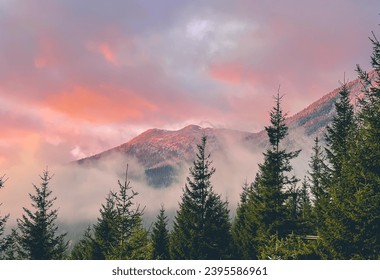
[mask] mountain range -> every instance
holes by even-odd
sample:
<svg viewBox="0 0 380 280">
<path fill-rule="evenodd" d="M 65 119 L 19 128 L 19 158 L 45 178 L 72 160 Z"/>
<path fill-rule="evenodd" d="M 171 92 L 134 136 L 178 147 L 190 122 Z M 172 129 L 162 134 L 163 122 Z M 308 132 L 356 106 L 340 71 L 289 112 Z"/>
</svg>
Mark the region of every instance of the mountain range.
<svg viewBox="0 0 380 280">
<path fill-rule="evenodd" d="M 222 128 L 213 128 L 209 127 L 205 128 L 195 125 L 189 125 L 179 130 L 174 131 L 159 129 L 149 129 L 126 143 L 95 155 L 78 160 L 77 163 L 83 166 L 92 165 L 96 164 L 114 155 L 121 156 L 130 159 L 135 159 L 145 169 L 145 176 L 148 184 L 154 187 L 163 187 L 168 186 L 175 182 L 180 169 L 189 166 L 195 157 L 196 149 L 196 145 L 200 142 L 202 135 L 207 135 L 208 139 L 208 150 L 211 154 L 228 155 L 230 145 L 238 146 L 247 153 L 252 153 L 262 152 L 267 144 L 267 138 L 265 130 L 255 133 Z M 330 123 L 335 113 L 334 105 L 339 95 L 339 87 L 324 96 L 296 114 L 286 119 L 286 122 L 289 128 L 289 136 L 286 145 L 296 148 L 303 142 L 305 138 L 311 140 L 317 136 L 323 139 L 326 126 Z M 348 83 L 348 88 L 351 92 L 351 96 L 354 103 L 362 88 L 361 81 L 357 79 Z"/>
</svg>

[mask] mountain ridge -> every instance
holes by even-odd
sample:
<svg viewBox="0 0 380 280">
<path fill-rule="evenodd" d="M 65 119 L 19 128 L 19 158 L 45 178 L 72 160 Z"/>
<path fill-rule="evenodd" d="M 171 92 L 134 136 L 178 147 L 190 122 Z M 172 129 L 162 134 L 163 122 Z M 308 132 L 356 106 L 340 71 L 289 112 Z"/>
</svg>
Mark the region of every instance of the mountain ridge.
<svg viewBox="0 0 380 280">
<path fill-rule="evenodd" d="M 196 150 L 196 146 L 203 135 L 208 135 L 208 142 L 209 152 L 225 152 L 226 144 L 228 142 L 244 147 L 248 152 L 251 151 L 263 150 L 267 142 L 265 129 L 258 132 L 241 131 L 227 128 L 203 128 L 197 125 L 192 124 L 177 130 L 167 130 L 155 128 L 149 129 L 127 142 L 98 154 L 78 160 L 77 163 L 83 165 L 93 164 L 115 154 L 136 159 L 143 167 L 149 183 L 154 186 L 163 186 L 170 185 L 173 181 L 178 169 L 185 164 L 193 161 Z M 327 124 L 330 123 L 335 113 L 335 103 L 339 95 L 340 86 L 320 98 L 299 112 L 286 119 L 290 136 L 294 132 L 302 131 L 306 137 L 313 138 L 323 136 Z M 351 97 L 354 101 L 356 97 L 360 92 L 362 86 L 359 79 L 355 79 L 347 84 L 348 88 L 351 92 Z"/>
</svg>

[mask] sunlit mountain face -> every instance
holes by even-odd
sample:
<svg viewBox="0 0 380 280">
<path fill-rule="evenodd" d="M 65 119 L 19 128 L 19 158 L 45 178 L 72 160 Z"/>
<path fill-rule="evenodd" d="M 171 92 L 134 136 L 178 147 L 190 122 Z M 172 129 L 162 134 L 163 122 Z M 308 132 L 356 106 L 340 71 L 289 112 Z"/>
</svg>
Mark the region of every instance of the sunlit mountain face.
<svg viewBox="0 0 380 280">
<path fill-rule="evenodd" d="M 156 187 L 170 186 L 176 180 L 177 174 L 182 168 L 187 166 L 195 159 L 196 147 L 203 135 L 208 136 L 208 151 L 212 154 L 217 154 L 217 158 L 225 157 L 229 162 L 235 157 L 231 154 L 237 147 L 248 154 L 260 153 L 266 145 L 267 141 L 265 129 L 257 133 L 208 127 L 204 128 L 196 125 L 190 125 L 178 130 L 149 129 L 128 142 L 116 147 L 93 156 L 82 159 L 76 162 L 83 166 L 96 164 L 116 155 L 134 159 L 145 168 L 145 175 L 149 185 Z M 312 141 L 316 136 L 323 140 L 326 127 L 330 122 L 335 113 L 334 105 L 339 95 L 339 87 L 298 113 L 288 118 L 287 123 L 289 127 L 289 135 L 286 145 L 292 148 L 303 148 L 305 139 Z M 357 79 L 347 84 L 351 94 L 352 101 L 355 105 L 362 88 L 361 82 Z"/>
</svg>

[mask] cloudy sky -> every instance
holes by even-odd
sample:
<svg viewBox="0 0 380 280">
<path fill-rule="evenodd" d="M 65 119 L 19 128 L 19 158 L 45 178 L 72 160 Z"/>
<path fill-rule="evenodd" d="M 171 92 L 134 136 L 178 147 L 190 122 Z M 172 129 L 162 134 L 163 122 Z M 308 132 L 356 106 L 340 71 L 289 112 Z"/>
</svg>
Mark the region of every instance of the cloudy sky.
<svg viewBox="0 0 380 280">
<path fill-rule="evenodd" d="M 292 115 L 338 86 L 344 75 L 350 80 L 355 79 L 354 67 L 358 63 L 368 70 L 371 45 L 368 39 L 372 30 L 379 35 L 380 1 L 374 0 L 295 1 L 251 0 L 228 1 L 220 0 L 112 1 L 78 0 L 0 0 L 0 169 L 4 170 L 32 158 L 44 164 L 64 162 L 99 152 L 127 141 L 148 128 L 178 129 L 190 123 L 226 127 L 258 132 L 268 121 L 268 112 L 272 104 L 272 96 L 281 84 L 281 93 L 285 94 L 284 107 Z"/>
</svg>

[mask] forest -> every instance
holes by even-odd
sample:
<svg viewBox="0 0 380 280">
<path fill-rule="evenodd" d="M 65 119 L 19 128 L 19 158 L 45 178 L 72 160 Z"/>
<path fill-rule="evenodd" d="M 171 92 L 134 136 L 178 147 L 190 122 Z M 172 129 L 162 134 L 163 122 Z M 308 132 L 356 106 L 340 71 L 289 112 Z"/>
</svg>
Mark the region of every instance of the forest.
<svg viewBox="0 0 380 280">
<path fill-rule="evenodd" d="M 357 97 L 357 109 L 353 107 L 349 90 L 344 82 L 341 86 L 338 99 L 335 104 L 336 113 L 332 122 L 328 125 L 323 139 L 315 139 L 309 164 L 309 170 L 304 178 L 298 178 L 293 175 L 292 160 L 298 156 L 301 150 L 288 150 L 284 143 L 289 131 L 285 122 L 286 116 L 282 109 L 283 96 L 278 92 L 274 99 L 274 105 L 270 112 L 270 125 L 266 127 L 268 147 L 263 154 L 264 160 L 260 164 L 254 181 L 245 183 L 241 188 L 240 200 L 235 214 L 230 212 L 228 204 L 213 188 L 211 178 L 218 175 L 212 164 L 212 155 L 207 152 L 207 135 L 200 139 L 194 161 L 187 178 L 171 230 L 163 205 L 152 228 L 148 231 L 143 225 L 144 210 L 135 203 L 135 198 L 138 194 L 128 178 L 128 166 L 124 179 L 118 181 L 118 190 L 109 192 L 100 208 L 98 218 L 83 234 L 82 238 L 70 249 L 65 233 L 60 233 L 57 223 L 59 210 L 54 207 L 55 197 L 49 187 L 52 176 L 47 168 L 40 176 L 41 183 L 34 186 L 34 193 L 30 194 L 31 206 L 23 208 L 23 216 L 17 220 L 17 226 L 5 234 L 9 214 L 0 216 L 0 259 L 57 260 L 65 259 L 80 260 L 132 259 L 137 260 L 160 259 L 279 259 L 283 260 L 310 259 L 380 259 L 380 43 L 374 34 L 370 38 L 373 48 L 371 62 L 375 75 L 371 76 L 358 65 L 356 70 L 363 86 L 361 95 Z M 0 177 L 0 189 L 6 186 L 7 176 Z"/>
</svg>

